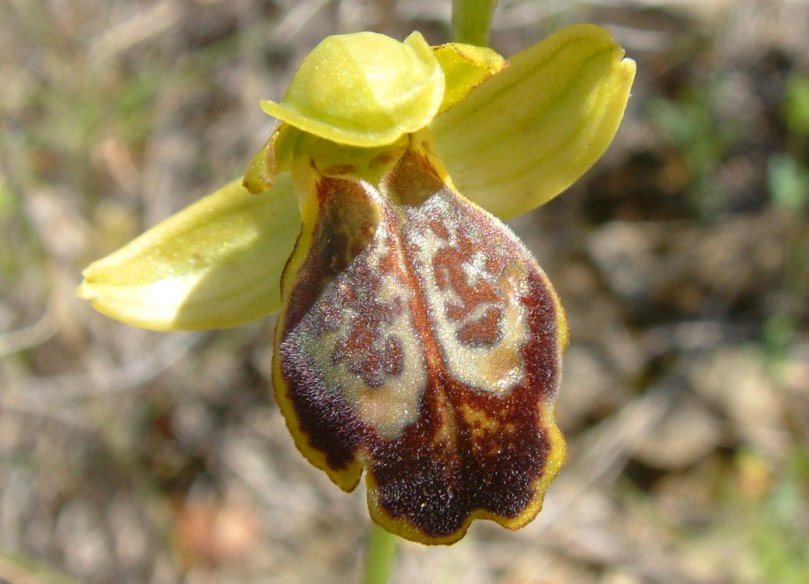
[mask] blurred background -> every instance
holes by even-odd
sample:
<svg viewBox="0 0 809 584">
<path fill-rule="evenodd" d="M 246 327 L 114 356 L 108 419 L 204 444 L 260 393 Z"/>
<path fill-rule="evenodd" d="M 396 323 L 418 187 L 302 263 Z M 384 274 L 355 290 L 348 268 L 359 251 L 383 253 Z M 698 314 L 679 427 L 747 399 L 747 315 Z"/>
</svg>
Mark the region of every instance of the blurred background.
<svg viewBox="0 0 809 584">
<path fill-rule="evenodd" d="M 73 295 L 83 267 L 241 172 L 274 126 L 258 107 L 260 98 L 278 98 L 300 60 L 326 35 L 369 29 L 401 38 L 416 28 L 433 44 L 449 41 L 449 0 L 4 0 L 0 7 L 0 583 L 337 583 L 358 581 L 368 522 L 362 490 L 345 495 L 296 453 L 269 390 L 272 322 L 205 334 L 156 334 L 130 328 L 98 315 Z M 601 0 L 587 2 L 500 0 L 491 44 L 507 57 L 568 23 L 588 21 L 608 27 L 639 66 L 627 117 L 606 157 L 562 197 L 512 223 L 554 282 L 568 310 L 572 335 L 559 407 L 559 421 L 570 443 L 570 458 L 536 522 L 515 533 L 478 521 L 463 541 L 446 549 L 402 543 L 395 583 L 809 583 L 809 39 L 809 4 L 796 0 Z"/>
</svg>

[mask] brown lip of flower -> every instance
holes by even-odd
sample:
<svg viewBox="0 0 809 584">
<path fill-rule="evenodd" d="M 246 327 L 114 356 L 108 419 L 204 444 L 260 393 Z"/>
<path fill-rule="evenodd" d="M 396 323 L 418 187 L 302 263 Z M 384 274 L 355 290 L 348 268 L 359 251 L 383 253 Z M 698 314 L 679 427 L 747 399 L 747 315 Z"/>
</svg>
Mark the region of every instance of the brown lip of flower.
<svg viewBox="0 0 809 584">
<path fill-rule="evenodd" d="M 274 342 L 273 383 L 276 397 L 299 451 L 344 490 L 354 490 L 364 470 L 372 519 L 393 533 L 421 543 L 448 544 L 462 538 L 473 519 L 486 518 L 513 529 L 526 525 L 538 513 L 544 492 L 564 461 L 565 446 L 553 414 L 567 332 L 564 315 L 552 286 L 531 255 L 505 225 L 454 190 L 425 130 L 392 147 L 385 171 L 326 164 L 334 155 L 317 156 L 310 137 L 297 145 L 291 170 L 303 211 L 303 229 L 282 279 L 282 303 Z"/>
</svg>

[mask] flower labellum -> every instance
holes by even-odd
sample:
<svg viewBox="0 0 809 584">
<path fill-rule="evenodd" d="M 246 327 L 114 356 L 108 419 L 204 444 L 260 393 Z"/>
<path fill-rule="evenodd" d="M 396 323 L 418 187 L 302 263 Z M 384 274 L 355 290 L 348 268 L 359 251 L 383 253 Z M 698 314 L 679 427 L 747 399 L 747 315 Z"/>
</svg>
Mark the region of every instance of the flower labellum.
<svg viewBox="0 0 809 584">
<path fill-rule="evenodd" d="M 274 343 L 273 380 L 275 395 L 299 451 L 344 490 L 354 490 L 365 471 L 370 514 L 377 523 L 402 537 L 432 545 L 460 540 L 474 519 L 489 519 L 514 530 L 530 522 L 540 510 L 544 493 L 564 462 L 566 446 L 553 418 L 567 334 L 564 312 L 550 282 L 526 248 L 500 220 L 529 210 L 557 195 L 599 158 L 613 138 L 628 98 L 635 67 L 605 30 L 589 25 L 566 28 L 507 62 L 491 50 L 454 43 L 431 49 L 417 32 L 403 42 L 366 32 L 327 38 L 305 59 L 281 102 L 262 102 L 262 107 L 283 122 L 249 166 L 242 185 L 230 184 L 87 269 L 80 293 L 104 313 L 134 325 L 166 330 L 232 326 L 279 311 Z"/>
<path fill-rule="evenodd" d="M 354 488 L 366 468 L 370 513 L 382 526 L 413 540 L 444 544 L 461 538 L 473 517 L 491 518 L 509 527 L 520 527 L 538 512 L 543 490 L 561 466 L 565 446 L 552 417 L 566 335 L 565 318 L 549 281 L 529 253 L 505 225 L 454 190 L 425 133 L 411 135 L 375 185 L 357 176 L 357 168 L 330 174 L 308 159 L 292 172 L 296 182 L 306 186 L 302 232 L 282 279 L 282 309 L 276 331 L 273 376 L 276 395 L 300 450 L 346 491 Z"/>
</svg>

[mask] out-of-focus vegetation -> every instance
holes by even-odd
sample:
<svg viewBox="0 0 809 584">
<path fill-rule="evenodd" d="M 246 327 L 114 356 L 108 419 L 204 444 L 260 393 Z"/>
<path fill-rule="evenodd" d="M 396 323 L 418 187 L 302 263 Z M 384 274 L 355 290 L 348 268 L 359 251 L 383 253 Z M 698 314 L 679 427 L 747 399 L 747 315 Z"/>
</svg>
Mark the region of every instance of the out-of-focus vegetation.
<svg viewBox="0 0 809 584">
<path fill-rule="evenodd" d="M 240 172 L 273 127 L 257 106 L 260 98 L 278 97 L 299 60 L 326 34 L 368 29 L 400 37 L 418 28 L 433 45 L 449 40 L 449 1 L 399 0 L 123 0 L 13 1 L 0 4 L 0 532 L 0 578 L 16 583 L 355 582 L 368 523 L 361 492 L 345 496 L 296 453 L 268 389 L 272 321 L 213 334 L 156 334 L 124 327 L 93 312 L 73 296 L 82 267 Z M 513 224 L 556 284 L 568 311 L 572 335 L 558 417 L 570 441 L 570 459 L 536 522 L 516 533 L 479 523 L 461 543 L 446 549 L 404 544 L 396 569 L 396 582 L 802 583 L 809 581 L 809 56 L 809 3 L 796 1 L 500 1 L 492 38 L 493 46 L 508 56 L 568 22 L 591 21 L 609 27 L 639 65 L 628 117 L 607 157 L 567 194 Z"/>
</svg>

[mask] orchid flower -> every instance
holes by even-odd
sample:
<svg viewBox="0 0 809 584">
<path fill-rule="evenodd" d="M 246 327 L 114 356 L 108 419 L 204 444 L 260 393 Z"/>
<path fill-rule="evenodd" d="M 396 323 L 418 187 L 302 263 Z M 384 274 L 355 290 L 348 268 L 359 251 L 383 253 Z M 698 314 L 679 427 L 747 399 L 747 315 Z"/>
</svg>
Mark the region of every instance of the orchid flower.
<svg viewBox="0 0 809 584">
<path fill-rule="evenodd" d="M 86 269 L 79 294 L 104 314 L 131 325 L 158 330 L 195 330 L 236 326 L 278 313 L 272 371 L 275 395 L 298 450 L 343 490 L 353 491 L 365 472 L 370 516 L 388 531 L 422 543 L 451 543 L 463 537 L 472 520 L 483 517 L 515 530 L 531 521 L 540 510 L 544 494 L 565 460 L 565 442 L 553 419 L 567 332 L 564 312 L 548 278 L 524 246 L 502 221 L 536 208 L 567 188 L 601 156 L 614 136 L 626 105 L 636 66 L 603 28 L 577 24 L 506 60 L 490 49 L 455 43 L 432 47 L 416 32 L 402 42 L 369 32 L 328 37 L 307 56 L 280 102 L 264 101 L 261 108 L 281 122 L 243 177 L 195 203 Z"/>
</svg>

